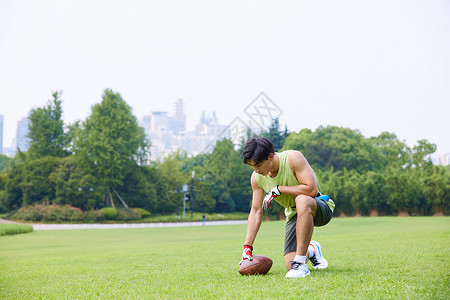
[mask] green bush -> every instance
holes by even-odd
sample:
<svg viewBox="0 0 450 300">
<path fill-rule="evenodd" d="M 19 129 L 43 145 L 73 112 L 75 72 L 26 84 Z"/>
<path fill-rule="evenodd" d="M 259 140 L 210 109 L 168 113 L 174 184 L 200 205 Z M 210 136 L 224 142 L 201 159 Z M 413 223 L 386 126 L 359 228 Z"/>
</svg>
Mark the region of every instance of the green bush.
<svg viewBox="0 0 450 300">
<path fill-rule="evenodd" d="M 31 225 L 19 224 L 0 224 L 0 236 L 8 235 L 12 235 L 16 234 L 32 232 L 33 231 L 33 227 Z"/>
<path fill-rule="evenodd" d="M 12 220 L 24 221 L 37 222 L 58 223 L 65 222 L 77 222 L 82 221 L 84 217 L 84 213 L 78 208 L 67 205 L 48 205 L 36 204 L 32 206 L 26 206 L 22 207 L 11 216 Z"/>
<path fill-rule="evenodd" d="M 118 215 L 118 211 L 114 208 L 110 207 L 105 207 L 99 210 L 103 213 L 103 214 L 106 220 L 114 220 L 116 219 Z"/>
<path fill-rule="evenodd" d="M 105 217 L 102 211 L 100 210 L 90 210 L 86 212 L 84 216 L 84 220 L 82 220 L 86 223 L 94 223 L 103 222 L 105 219 Z"/>
<path fill-rule="evenodd" d="M 124 209 L 120 208 L 122 209 L 117 209 L 118 214 L 117 219 L 121 221 L 128 221 L 137 220 L 141 219 L 141 216 L 139 212 L 135 209 Z"/>
<path fill-rule="evenodd" d="M 75 209 L 70 217 L 70 221 L 73 222 L 80 222 L 84 220 L 86 214 L 85 213 L 80 210 L 82 209 L 77 209 L 76 211 Z"/>
<path fill-rule="evenodd" d="M 18 221 L 22 221 L 20 220 L 27 221 L 38 222 L 42 221 L 44 214 L 44 206 L 42 205 L 36 205 L 32 206 L 24 206 L 22 207 L 13 214 L 10 219 Z"/>
<path fill-rule="evenodd" d="M 140 214 L 141 218 L 145 218 L 150 216 L 151 214 L 150 212 L 142 208 L 135 208 L 136 211 Z"/>
</svg>

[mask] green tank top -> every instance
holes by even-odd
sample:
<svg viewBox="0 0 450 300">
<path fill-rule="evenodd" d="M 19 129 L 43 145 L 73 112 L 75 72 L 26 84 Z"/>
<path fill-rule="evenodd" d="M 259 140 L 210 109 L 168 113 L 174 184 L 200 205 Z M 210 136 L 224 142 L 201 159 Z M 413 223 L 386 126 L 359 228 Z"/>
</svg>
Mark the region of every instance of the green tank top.
<svg viewBox="0 0 450 300">
<path fill-rule="evenodd" d="M 289 165 L 288 157 L 289 153 L 293 150 L 287 150 L 276 154 L 279 159 L 279 167 L 277 175 L 273 178 L 268 175 L 262 176 L 264 175 L 256 174 L 256 179 L 257 183 L 264 191 L 266 193 L 274 187 L 278 185 L 285 186 L 292 186 L 300 184 L 294 175 Z M 295 202 L 295 196 L 282 194 L 274 199 L 274 200 L 278 202 L 281 206 L 285 207 L 285 214 L 287 221 L 291 218 L 296 215 Z M 326 202 L 332 211 L 334 210 L 334 203 L 331 199 Z"/>
</svg>

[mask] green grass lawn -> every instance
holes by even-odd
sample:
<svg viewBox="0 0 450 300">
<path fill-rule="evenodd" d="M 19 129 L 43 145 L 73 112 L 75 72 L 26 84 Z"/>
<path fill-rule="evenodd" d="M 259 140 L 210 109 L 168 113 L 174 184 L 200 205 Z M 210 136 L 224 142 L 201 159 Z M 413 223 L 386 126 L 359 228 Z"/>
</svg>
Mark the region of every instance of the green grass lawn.
<svg viewBox="0 0 450 300">
<path fill-rule="evenodd" d="M 321 298 L 326 299 L 345 298 L 449 299 L 450 255 L 450 217 L 378 217 L 374 218 L 336 218 L 327 226 L 315 229 L 314 238 L 322 244 L 325 258 L 330 262 L 327 270 L 315 270 L 310 266 L 311 276 L 300 279 L 286 279 L 283 253 L 284 221 L 264 222 L 254 246 L 254 254 L 262 254 L 273 258 L 274 264 L 268 275 L 248 277 L 239 275 L 238 268 L 246 226 L 240 225 L 169 228 L 81 230 L 39 231 L 18 235 L 0 237 L 0 299 L 88 299 L 92 298 L 205 299 L 278 299 Z"/>
</svg>

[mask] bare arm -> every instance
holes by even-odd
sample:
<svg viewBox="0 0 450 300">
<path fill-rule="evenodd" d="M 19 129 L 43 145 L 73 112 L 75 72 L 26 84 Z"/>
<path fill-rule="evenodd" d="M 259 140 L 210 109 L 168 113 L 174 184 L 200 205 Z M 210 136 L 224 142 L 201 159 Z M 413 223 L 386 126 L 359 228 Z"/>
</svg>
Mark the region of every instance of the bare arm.
<svg viewBox="0 0 450 300">
<path fill-rule="evenodd" d="M 252 245 L 260 228 L 263 213 L 262 204 L 265 194 L 261 187 L 260 188 L 256 181 L 255 172 L 252 173 L 251 180 L 251 184 L 253 191 L 252 204 L 248 219 L 247 232 L 245 240 L 245 244 Z"/>
<path fill-rule="evenodd" d="M 313 171 L 308 162 L 300 151 L 293 151 L 289 153 L 289 164 L 292 171 L 294 175 L 300 184 L 295 186 L 278 186 L 280 193 L 295 196 L 301 195 L 305 195 L 313 197 L 317 197 L 318 190 L 315 178 Z"/>
</svg>

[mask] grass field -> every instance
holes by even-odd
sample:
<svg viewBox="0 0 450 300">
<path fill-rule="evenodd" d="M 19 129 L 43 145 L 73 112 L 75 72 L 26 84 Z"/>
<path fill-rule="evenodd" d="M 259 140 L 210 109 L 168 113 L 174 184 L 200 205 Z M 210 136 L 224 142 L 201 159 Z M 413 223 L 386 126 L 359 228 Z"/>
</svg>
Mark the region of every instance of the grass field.
<svg viewBox="0 0 450 300">
<path fill-rule="evenodd" d="M 55 299 L 125 298 L 134 299 L 289 299 L 310 298 L 334 299 L 338 298 L 379 299 L 449 299 L 450 255 L 450 217 L 378 217 L 374 218 L 336 218 L 327 226 L 315 229 L 314 238 L 322 244 L 325 258 L 330 262 L 327 270 L 315 270 L 310 266 L 311 276 L 301 279 L 286 279 L 283 254 L 284 222 L 280 221 L 264 222 L 255 244 L 255 254 L 267 255 L 275 261 L 269 275 L 248 277 L 239 275 L 237 271 L 242 249 L 246 226 L 242 225 L 170 228 L 82 230 L 40 231 L 20 235 L 0 237 L 0 299 L 34 299 L 38 298 Z"/>
</svg>

